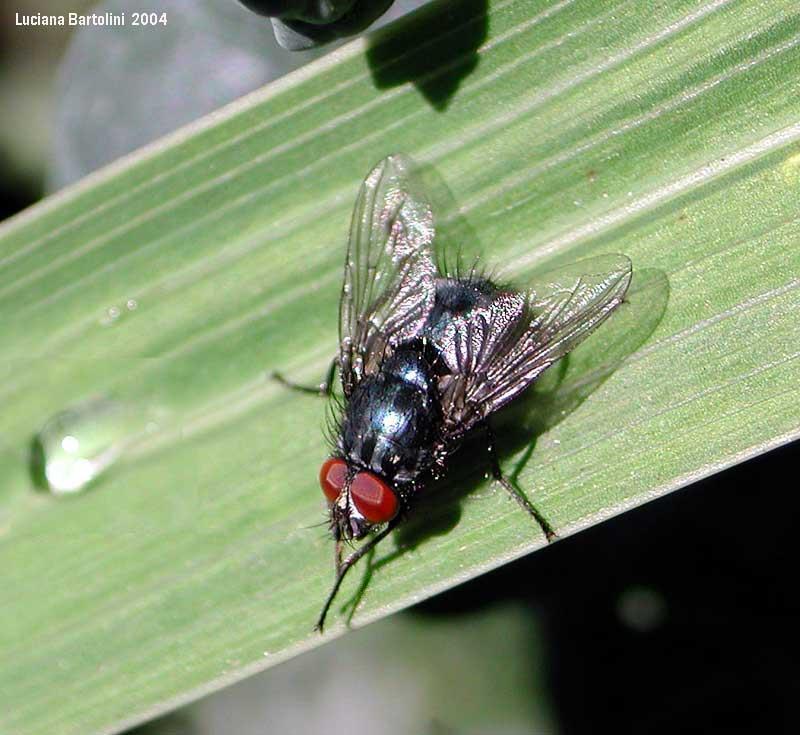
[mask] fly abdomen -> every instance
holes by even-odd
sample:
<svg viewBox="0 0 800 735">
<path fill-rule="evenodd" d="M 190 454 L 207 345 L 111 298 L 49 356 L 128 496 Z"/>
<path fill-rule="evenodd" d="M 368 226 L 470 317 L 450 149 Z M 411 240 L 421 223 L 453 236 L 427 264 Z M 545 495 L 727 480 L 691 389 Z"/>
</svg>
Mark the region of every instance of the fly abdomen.
<svg viewBox="0 0 800 735">
<path fill-rule="evenodd" d="M 399 483 L 409 482 L 430 465 L 432 458 L 431 449 L 438 435 L 441 414 L 435 380 L 430 365 L 417 345 L 399 347 L 382 365 L 378 373 L 363 380 L 353 393 L 346 408 L 342 428 L 342 448 L 345 454 L 354 463 L 379 474 L 391 481 Z"/>
</svg>

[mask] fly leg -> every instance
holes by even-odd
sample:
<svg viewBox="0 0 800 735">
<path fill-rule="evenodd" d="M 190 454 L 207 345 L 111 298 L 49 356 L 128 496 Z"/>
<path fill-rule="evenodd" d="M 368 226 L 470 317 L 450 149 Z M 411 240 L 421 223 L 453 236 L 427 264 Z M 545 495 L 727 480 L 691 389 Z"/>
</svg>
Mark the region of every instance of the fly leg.
<svg viewBox="0 0 800 735">
<path fill-rule="evenodd" d="M 518 488 L 507 478 L 503 474 L 497 458 L 494 433 L 488 420 L 485 424 L 487 439 L 487 449 L 493 478 L 503 486 L 506 490 L 517 502 L 537 523 L 545 534 L 549 543 L 558 537 L 547 520 L 541 513 L 528 499 L 522 491 Z"/>
<path fill-rule="evenodd" d="M 329 396 L 332 394 L 335 375 L 338 362 L 338 358 L 334 358 L 328 368 L 324 382 L 317 386 L 307 386 L 295 383 L 287 379 L 280 373 L 275 371 L 271 374 L 272 378 L 289 388 L 300 392 L 313 394 L 323 396 Z"/>
<path fill-rule="evenodd" d="M 326 616 L 347 572 L 360 558 L 369 552 L 395 528 L 400 518 L 396 518 L 388 523 L 386 528 L 361 546 L 342 561 L 341 556 L 342 549 L 341 541 L 337 541 L 335 554 L 336 574 L 333 586 L 324 604 L 316 625 L 315 630 L 322 633 Z"/>
</svg>

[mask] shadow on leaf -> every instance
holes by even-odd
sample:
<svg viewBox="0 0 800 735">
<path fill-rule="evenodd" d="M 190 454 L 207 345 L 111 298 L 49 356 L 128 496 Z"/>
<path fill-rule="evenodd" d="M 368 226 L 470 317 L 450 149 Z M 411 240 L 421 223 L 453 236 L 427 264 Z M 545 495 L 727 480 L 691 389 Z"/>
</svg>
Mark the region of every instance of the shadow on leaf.
<svg viewBox="0 0 800 735">
<path fill-rule="evenodd" d="M 366 54 L 375 85 L 381 90 L 412 82 L 436 110 L 444 111 L 464 79 L 477 67 L 479 60 L 478 50 L 486 39 L 488 29 L 487 0 L 452 0 L 433 4 L 394 24 L 384 33 L 377 33 Z"/>
</svg>

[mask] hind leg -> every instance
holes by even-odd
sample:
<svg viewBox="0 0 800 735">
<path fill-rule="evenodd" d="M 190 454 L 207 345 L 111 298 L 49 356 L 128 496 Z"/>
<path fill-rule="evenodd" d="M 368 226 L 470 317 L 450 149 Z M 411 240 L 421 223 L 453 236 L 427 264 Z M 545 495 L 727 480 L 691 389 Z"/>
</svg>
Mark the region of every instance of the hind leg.
<svg viewBox="0 0 800 735">
<path fill-rule="evenodd" d="M 507 478 L 503 474 L 497 458 L 494 433 L 488 420 L 485 425 L 487 436 L 487 449 L 493 478 L 502 485 L 513 498 L 537 523 L 544 533 L 548 541 L 551 542 L 556 539 L 557 535 L 547 519 L 525 495 L 522 491 L 518 488 Z"/>
</svg>

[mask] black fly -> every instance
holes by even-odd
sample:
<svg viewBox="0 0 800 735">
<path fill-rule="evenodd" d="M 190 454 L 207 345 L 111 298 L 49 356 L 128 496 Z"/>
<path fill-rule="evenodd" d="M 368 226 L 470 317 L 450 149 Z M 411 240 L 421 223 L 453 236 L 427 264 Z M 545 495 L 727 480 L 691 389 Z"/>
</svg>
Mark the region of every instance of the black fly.
<svg viewBox="0 0 800 735">
<path fill-rule="evenodd" d="M 631 262 L 623 255 L 609 255 L 588 259 L 549 274 L 523 292 L 501 288 L 481 276 L 460 277 L 437 267 L 432 209 L 415 176 L 410 160 L 397 154 L 382 160 L 364 180 L 356 200 L 345 264 L 339 316 L 340 350 L 321 392 L 330 395 L 335 367 L 339 367 L 344 399 L 332 456 L 321 466 L 320 483 L 329 505 L 331 531 L 335 540 L 335 580 L 315 627 L 321 631 L 331 604 L 347 571 L 407 516 L 422 486 L 442 476 L 448 461 L 468 433 L 481 427 L 486 431 L 492 474 L 538 523 L 549 540 L 556 536 L 546 519 L 501 473 L 494 451 L 489 416 L 521 394 L 549 366 L 570 351 L 608 317 L 623 300 L 631 278 Z M 376 529 L 371 538 L 343 559 L 343 542 L 365 537 Z"/>
</svg>

